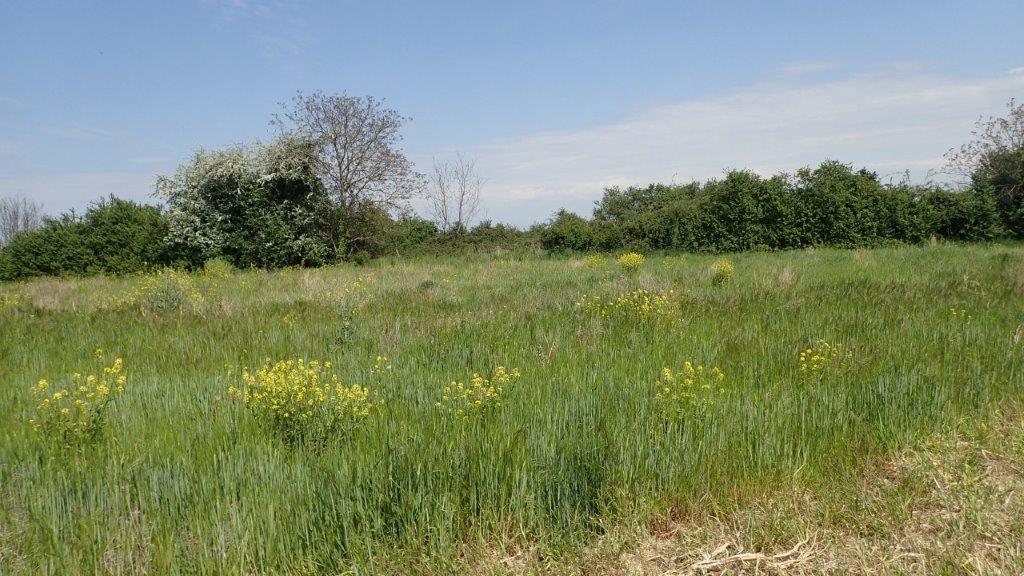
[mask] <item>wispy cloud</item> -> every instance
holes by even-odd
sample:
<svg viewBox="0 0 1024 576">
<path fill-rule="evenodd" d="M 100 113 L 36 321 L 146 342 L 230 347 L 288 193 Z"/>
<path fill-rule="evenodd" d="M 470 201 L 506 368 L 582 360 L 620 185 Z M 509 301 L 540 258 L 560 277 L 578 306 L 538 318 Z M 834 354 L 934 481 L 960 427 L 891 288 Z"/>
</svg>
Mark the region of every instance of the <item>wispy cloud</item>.
<svg viewBox="0 0 1024 576">
<path fill-rule="evenodd" d="M 22 149 L 22 147 L 20 143 L 16 141 L 7 139 L 0 139 L 0 156 L 10 155 Z"/>
<path fill-rule="evenodd" d="M 272 16 L 277 11 L 286 6 L 286 2 L 267 0 L 203 0 L 203 5 L 210 9 L 218 11 L 219 15 L 228 20 L 246 19 L 247 18 Z"/>
<path fill-rule="evenodd" d="M 242 27 L 257 40 L 262 47 L 262 55 L 269 59 L 291 62 L 309 46 L 312 37 L 298 2 L 294 0 L 203 0 L 202 5 L 216 16 L 215 25 L 219 27 Z"/>
<path fill-rule="evenodd" d="M 978 116 L 1000 113 L 1009 97 L 1024 94 L 1024 74 L 1005 74 L 983 77 L 954 77 L 922 73 L 919 66 L 880 66 L 875 74 L 861 74 L 823 82 L 781 81 L 753 85 L 730 94 L 673 103 L 617 122 L 577 130 L 548 132 L 483 145 L 467 153 L 477 158 L 478 168 L 488 181 L 484 203 L 491 218 L 524 224 L 547 216 L 536 211 L 562 205 L 586 211 L 605 186 L 702 179 L 719 176 L 726 167 L 749 168 L 766 175 L 834 159 L 879 170 L 883 175 L 909 170 L 919 178 L 942 165 L 943 153 L 969 138 L 971 127 Z"/>
<path fill-rule="evenodd" d="M 142 156 L 129 158 L 128 161 L 133 164 L 144 165 L 165 165 L 172 164 L 176 161 L 175 157 L 159 155 L 155 155 L 153 156 Z"/>
<path fill-rule="evenodd" d="M 809 75 L 816 73 L 835 70 L 842 66 L 836 62 L 796 62 L 777 69 L 775 74 L 785 77 L 795 77 Z"/>
<path fill-rule="evenodd" d="M 123 133 L 105 129 L 76 122 L 65 125 L 48 127 L 43 129 L 47 134 L 68 140 L 81 141 L 93 141 L 115 139 L 122 139 L 127 136 Z"/>
<path fill-rule="evenodd" d="M 22 106 L 22 102 L 16 98 L 0 95 L 0 108 L 18 108 Z"/>
</svg>

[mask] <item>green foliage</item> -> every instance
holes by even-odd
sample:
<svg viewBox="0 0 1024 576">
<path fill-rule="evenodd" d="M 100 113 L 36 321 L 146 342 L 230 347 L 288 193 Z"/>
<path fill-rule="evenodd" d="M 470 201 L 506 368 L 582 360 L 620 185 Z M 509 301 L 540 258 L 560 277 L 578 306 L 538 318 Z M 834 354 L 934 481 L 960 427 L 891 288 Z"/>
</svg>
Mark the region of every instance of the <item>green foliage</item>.
<svg viewBox="0 0 1024 576">
<path fill-rule="evenodd" d="M 340 230 L 337 213 L 313 170 L 312 146 L 301 140 L 282 138 L 268 145 L 238 146 L 212 152 L 198 151 L 190 162 L 180 167 L 173 176 L 159 178 L 158 190 L 168 203 L 169 242 L 196 265 L 212 258 L 223 257 L 237 267 L 276 268 L 293 265 L 319 266 L 334 260 L 340 240 L 338 236 Z"/>
<path fill-rule="evenodd" d="M 13 280 L 37 276 L 85 275 L 98 273 L 127 274 L 156 268 L 167 261 L 168 255 L 164 241 L 168 228 L 167 222 L 159 208 L 116 198 L 112 196 L 92 204 L 81 218 L 73 214 L 65 214 L 59 218 L 47 220 L 41 228 L 17 235 L 0 253 L 0 280 Z"/>
<path fill-rule="evenodd" d="M 976 189 L 990 190 L 1004 225 L 1016 238 L 1024 238 L 1024 133 L 1018 135 L 1022 143 L 1016 147 L 1003 150 L 993 150 L 988 152 L 983 166 L 972 174 L 972 183 Z M 1019 110 L 1021 129 L 1024 129 L 1024 104 Z"/>
<path fill-rule="evenodd" d="M 608 188 L 596 206 L 590 220 L 562 210 L 541 230 L 541 242 L 547 250 L 670 250 L 724 252 L 789 249 L 810 246 L 858 247 L 920 242 L 934 235 L 962 241 L 986 241 L 1004 236 L 997 187 L 978 184 L 959 192 L 944 188 L 881 183 L 874 173 L 830 160 L 814 168 L 801 169 L 793 176 L 782 174 L 767 179 L 748 171 L 729 171 L 723 179 L 677 186 L 653 185 L 643 188 Z"/>
<path fill-rule="evenodd" d="M 594 236 L 591 225 L 582 217 L 563 209 L 556 213 L 553 219 L 541 230 L 540 237 L 541 246 L 550 251 L 571 250 L 578 251 L 590 250 L 594 245 Z"/>
<path fill-rule="evenodd" d="M 978 120 L 973 133 L 974 139 L 957 150 L 951 150 L 947 157 L 951 169 L 969 177 L 973 189 L 985 191 L 994 197 L 1002 225 L 1009 234 L 1017 238 L 1024 238 L 1024 104 L 1018 104 L 1012 97 L 1007 105 L 1007 112 L 1005 116 Z"/>
<path fill-rule="evenodd" d="M 976 241 L 990 240 L 1003 236 L 1004 230 L 995 194 L 991 188 L 973 188 L 963 192 L 937 190 L 922 198 L 923 214 L 927 224 L 926 229 L 937 236 L 953 240 Z"/>
</svg>

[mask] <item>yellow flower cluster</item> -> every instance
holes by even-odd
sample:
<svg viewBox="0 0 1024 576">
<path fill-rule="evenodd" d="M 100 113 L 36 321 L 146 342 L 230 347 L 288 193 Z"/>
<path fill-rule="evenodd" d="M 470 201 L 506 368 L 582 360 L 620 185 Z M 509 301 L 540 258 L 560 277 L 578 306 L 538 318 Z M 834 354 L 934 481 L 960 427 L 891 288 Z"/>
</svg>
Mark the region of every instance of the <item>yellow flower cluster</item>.
<svg viewBox="0 0 1024 576">
<path fill-rule="evenodd" d="M 375 359 L 373 366 L 371 368 L 371 373 L 376 376 L 381 376 L 393 373 L 393 367 L 389 359 L 385 356 L 378 355 Z"/>
<path fill-rule="evenodd" d="M 695 365 L 687 360 L 681 370 L 675 371 L 667 367 L 662 370 L 661 376 L 655 383 L 655 400 L 662 411 L 669 416 L 678 416 L 692 410 L 706 408 L 714 405 L 718 398 L 727 392 L 724 385 L 725 375 L 718 367 L 706 368 L 702 365 Z"/>
<path fill-rule="evenodd" d="M 210 278 L 223 280 L 229 278 L 235 271 L 235 267 L 227 260 L 220 257 L 206 260 L 203 266 L 203 274 Z"/>
<path fill-rule="evenodd" d="M 346 387 L 332 370 L 331 362 L 307 361 L 301 358 L 266 363 L 255 372 L 242 370 L 242 388 L 230 387 L 228 392 L 231 397 L 241 401 L 252 415 L 279 433 L 289 441 L 308 441 L 319 442 L 327 439 L 332 435 L 351 431 L 377 407 L 368 388 L 356 384 Z"/>
<path fill-rule="evenodd" d="M 600 254 L 589 254 L 582 260 L 582 267 L 590 269 L 595 269 L 603 267 L 607 261 L 604 255 Z"/>
<path fill-rule="evenodd" d="M 968 313 L 965 309 L 950 308 L 949 312 L 952 317 L 955 318 L 967 321 L 973 319 L 973 316 Z"/>
<path fill-rule="evenodd" d="M 617 262 L 623 270 L 630 273 L 635 272 L 645 263 L 645 256 L 642 254 L 634 252 L 629 252 L 621 255 L 617 258 Z"/>
<path fill-rule="evenodd" d="M 491 411 L 501 405 L 501 397 L 505 388 L 520 378 L 520 373 L 518 369 L 507 370 L 502 366 L 498 366 L 488 379 L 474 372 L 468 385 L 461 382 L 454 381 L 444 387 L 441 400 L 435 403 L 436 407 L 456 418 L 465 420 Z"/>
<path fill-rule="evenodd" d="M 819 374 L 830 369 L 834 370 L 840 367 L 851 357 L 851 353 L 838 344 L 831 344 L 824 340 L 818 340 L 815 344 L 800 352 L 799 359 L 799 366 L 800 372 L 806 375 Z"/>
<path fill-rule="evenodd" d="M 118 303 L 118 308 L 135 307 L 147 313 L 188 312 L 197 310 L 204 303 L 204 298 L 197 288 L 194 279 L 187 273 L 168 268 L 151 275 L 144 276 L 136 288 Z"/>
<path fill-rule="evenodd" d="M 713 284 L 717 286 L 726 284 L 732 279 L 734 268 L 730 260 L 723 258 L 717 260 L 712 264 L 711 271 L 711 279 Z"/>
<path fill-rule="evenodd" d="M 30 390 L 36 402 L 36 414 L 29 422 L 33 429 L 48 438 L 64 445 L 83 444 L 99 437 L 104 427 L 106 410 L 110 402 L 123 392 L 126 381 L 123 358 L 116 358 L 109 366 L 105 366 L 95 374 L 74 373 L 70 377 L 70 385 L 55 390 L 46 379 L 40 379 Z M 102 361 L 103 352 L 97 348 L 93 356 Z"/>
<path fill-rule="evenodd" d="M 606 298 L 600 295 L 584 295 L 576 304 L 578 309 L 597 315 L 604 319 L 613 317 L 620 318 L 636 318 L 642 320 L 657 318 L 674 318 L 678 310 L 675 291 L 671 290 L 660 293 L 639 289 L 631 292 L 621 293 L 613 298 Z"/>
<path fill-rule="evenodd" d="M 21 296 L 18 294 L 14 294 L 0 293 L 0 311 L 3 311 L 9 308 L 15 308 L 21 305 Z"/>
</svg>

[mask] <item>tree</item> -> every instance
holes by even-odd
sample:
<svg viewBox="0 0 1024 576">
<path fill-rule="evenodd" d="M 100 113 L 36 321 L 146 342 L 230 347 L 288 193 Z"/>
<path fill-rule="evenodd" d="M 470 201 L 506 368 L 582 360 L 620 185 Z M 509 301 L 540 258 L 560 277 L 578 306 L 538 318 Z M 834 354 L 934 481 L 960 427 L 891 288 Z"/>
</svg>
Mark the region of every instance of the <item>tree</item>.
<svg viewBox="0 0 1024 576">
<path fill-rule="evenodd" d="M 0 198 L 0 246 L 7 245 L 17 234 L 35 229 L 42 225 L 42 211 L 40 205 L 23 197 L 14 197 L 10 198 Z"/>
<path fill-rule="evenodd" d="M 990 189 L 995 193 L 1004 224 L 1016 237 L 1024 237 L 1024 104 L 1018 104 L 1012 98 L 1007 105 L 1008 112 L 1005 117 L 992 117 L 978 120 L 972 135 L 974 139 L 957 150 L 951 150 L 946 156 L 952 172 L 968 177 L 973 187 L 978 190 Z"/>
<path fill-rule="evenodd" d="M 285 136 L 268 145 L 236 146 L 213 152 L 198 151 L 191 161 L 179 167 L 175 174 L 158 178 L 157 193 L 166 199 L 170 242 L 183 259 L 194 265 L 215 257 L 226 257 L 237 267 L 255 266 L 273 268 L 291 265 L 318 265 L 333 259 L 342 241 L 337 236 L 336 212 L 314 171 L 315 160 L 311 143 L 301 139 Z"/>
<path fill-rule="evenodd" d="M 458 235 L 464 233 L 478 213 L 483 182 L 475 169 L 475 161 L 464 159 L 461 155 L 457 155 L 454 161 L 434 161 L 433 171 L 429 178 L 430 185 L 426 192 L 430 211 L 441 231 Z"/>
<path fill-rule="evenodd" d="M 283 114 L 275 114 L 271 122 L 284 135 L 290 135 L 312 143 L 314 152 L 314 169 L 327 191 L 348 216 L 368 205 L 391 211 L 404 209 L 411 198 L 423 189 L 423 177 L 413 169 L 413 164 L 400 149 L 402 124 L 409 119 L 386 107 L 384 101 L 371 97 L 355 97 L 344 94 L 328 95 L 318 91 L 308 95 L 298 92 L 290 106 L 282 102 Z"/>
<path fill-rule="evenodd" d="M 590 222 L 580 216 L 561 208 L 540 231 L 539 235 L 542 247 L 550 251 L 584 251 L 594 248 L 594 239 Z"/>
</svg>

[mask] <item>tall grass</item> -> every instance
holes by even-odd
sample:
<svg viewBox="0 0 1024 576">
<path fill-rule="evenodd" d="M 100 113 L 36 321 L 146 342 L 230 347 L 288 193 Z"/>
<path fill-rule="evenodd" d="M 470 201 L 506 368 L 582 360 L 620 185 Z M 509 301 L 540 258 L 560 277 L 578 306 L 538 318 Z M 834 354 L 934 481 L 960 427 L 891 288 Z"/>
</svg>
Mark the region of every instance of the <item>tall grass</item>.
<svg viewBox="0 0 1024 576">
<path fill-rule="evenodd" d="M 637 274 L 624 274 L 613 262 L 584 266 L 578 260 L 538 259 L 477 261 L 435 260 L 360 267 L 196 275 L 191 284 L 203 297 L 180 311 L 123 305 L 145 278 L 44 280 L 0 288 L 0 420 L 0 573 L 233 573 L 444 572 L 456 569 L 467 548 L 538 546 L 553 558 L 574 554 L 611 526 L 702 506 L 724 507 L 794 474 L 825 491 L 869 459 L 894 452 L 950 422 L 1020 398 L 1024 385 L 1024 343 L 1013 335 L 1024 319 L 1024 249 L 1012 246 L 935 247 L 847 251 L 825 250 L 730 255 L 734 271 L 728 283 L 713 280 L 710 256 L 649 257 Z M 363 425 L 326 446 L 309 447 L 281 442 L 227 394 L 240 369 L 298 356 L 330 361 L 344 382 L 368 385 L 382 402 Z M 98 347 L 124 358 L 128 386 L 109 410 L 108 434 L 98 443 L 83 450 L 54 450 L 27 425 L 33 409 L 29 387 L 40 378 L 60 380 Z M 665 367 L 679 368 L 686 360 L 722 369 L 728 391 L 700 410 L 669 420 L 657 405 L 655 384 Z M 518 368 L 522 377 L 503 390 L 500 405 L 472 419 L 457 419 L 436 406 L 446 385 L 498 367 Z M 656 294 L 675 290 L 671 314 L 594 316 L 576 306 L 583 296 L 613 297 L 642 288 Z M 800 353 L 820 340 L 840 345 L 850 358 L 834 370 L 801 376 Z M 382 374 L 371 369 L 381 354 L 394 368 Z"/>
</svg>

